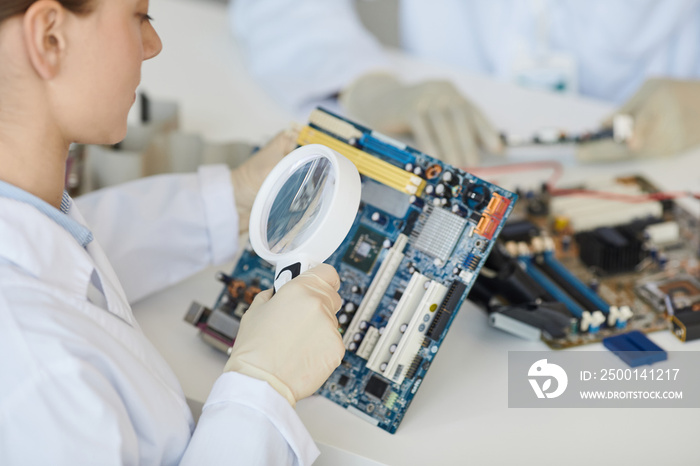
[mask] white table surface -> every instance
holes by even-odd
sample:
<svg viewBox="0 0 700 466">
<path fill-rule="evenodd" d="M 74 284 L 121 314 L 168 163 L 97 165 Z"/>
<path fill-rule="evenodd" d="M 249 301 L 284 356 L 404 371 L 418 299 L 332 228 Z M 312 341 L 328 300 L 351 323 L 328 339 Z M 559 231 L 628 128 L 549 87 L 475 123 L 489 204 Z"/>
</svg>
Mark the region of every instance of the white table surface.
<svg viewBox="0 0 700 466">
<path fill-rule="evenodd" d="M 545 343 L 524 341 L 489 327 L 483 312 L 468 304 L 462 308 L 397 433 L 392 435 L 365 422 L 324 398 L 312 397 L 298 403 L 298 413 L 324 453 L 316 464 L 338 465 L 555 464 L 699 464 L 695 442 L 699 409 L 508 409 L 507 404 L 507 352 L 546 350 Z M 278 106 L 246 73 L 240 53 L 228 32 L 225 8 L 220 4 L 194 0 L 151 0 L 151 12 L 164 43 L 163 54 L 144 66 L 142 85 L 153 97 L 172 99 L 180 103 L 182 130 L 201 134 L 212 140 L 244 139 L 260 143 L 296 117 Z M 174 369 L 188 397 L 204 401 L 227 357 L 205 344 L 182 318 L 192 300 L 211 306 L 222 287 L 213 277 L 218 270 L 231 271 L 233 263 L 208 269 L 175 286 L 133 305 L 141 326 Z M 575 130 L 591 128 L 613 109 L 596 101 L 544 94 L 438 67 L 425 67 L 396 54 L 396 66 L 408 80 L 431 76 L 449 77 L 477 102 L 501 129 L 525 134 L 546 125 Z M 569 180 L 602 173 L 646 173 L 665 187 L 700 189 L 700 155 L 697 151 L 675 158 L 649 163 L 631 162 L 600 166 L 576 167 L 570 150 L 541 151 L 548 157 L 565 161 Z M 700 341 L 682 344 L 668 332 L 657 332 L 649 337 L 666 350 L 700 350 Z M 528 151 L 508 155 L 507 161 L 533 160 L 533 153 Z M 602 350 L 599 343 L 578 350 Z"/>
</svg>

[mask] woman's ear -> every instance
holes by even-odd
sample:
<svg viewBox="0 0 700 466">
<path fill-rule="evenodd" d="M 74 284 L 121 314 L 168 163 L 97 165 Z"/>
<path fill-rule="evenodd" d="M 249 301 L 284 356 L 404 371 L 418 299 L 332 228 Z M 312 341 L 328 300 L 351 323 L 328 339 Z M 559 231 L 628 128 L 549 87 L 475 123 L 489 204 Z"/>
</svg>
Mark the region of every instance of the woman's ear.
<svg viewBox="0 0 700 466">
<path fill-rule="evenodd" d="M 30 61 L 38 75 L 45 80 L 52 79 L 58 74 L 66 44 L 64 27 L 66 14 L 61 4 L 54 0 L 40 0 L 33 3 L 26 12 L 23 19 L 24 35 L 24 41 Z"/>
</svg>

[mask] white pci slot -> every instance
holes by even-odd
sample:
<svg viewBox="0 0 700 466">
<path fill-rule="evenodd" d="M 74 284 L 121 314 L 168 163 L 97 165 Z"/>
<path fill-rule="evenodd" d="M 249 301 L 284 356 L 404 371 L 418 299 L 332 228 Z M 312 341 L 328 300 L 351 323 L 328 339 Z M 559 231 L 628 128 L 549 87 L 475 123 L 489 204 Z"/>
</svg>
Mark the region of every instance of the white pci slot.
<svg viewBox="0 0 700 466">
<path fill-rule="evenodd" d="M 431 280 L 416 271 L 412 276 L 397 305 L 386 325 L 370 356 L 366 365 L 369 369 L 383 375 L 382 369 L 385 368 L 397 347 L 403 335 L 402 326 L 404 331 L 409 323 L 426 291 L 426 284 Z"/>
<path fill-rule="evenodd" d="M 383 373 L 389 379 L 398 384 L 402 383 L 408 371 L 423 343 L 425 335 L 441 304 L 448 290 L 446 286 L 432 280 L 420 303 L 412 318 L 405 333 L 392 357 Z"/>
<path fill-rule="evenodd" d="M 360 357 L 364 359 L 368 359 L 376 345 L 380 337 L 379 331 L 375 326 L 370 326 L 367 331 L 365 336 L 362 341 L 356 353 Z"/>
<path fill-rule="evenodd" d="M 381 265 L 374 279 L 370 285 L 353 318 L 344 336 L 343 341 L 347 350 L 354 341 L 356 334 L 361 333 L 360 326 L 362 322 L 369 322 L 374 314 L 379 303 L 384 295 L 400 264 L 404 257 L 403 251 L 408 241 L 407 235 L 400 234 Z"/>
</svg>

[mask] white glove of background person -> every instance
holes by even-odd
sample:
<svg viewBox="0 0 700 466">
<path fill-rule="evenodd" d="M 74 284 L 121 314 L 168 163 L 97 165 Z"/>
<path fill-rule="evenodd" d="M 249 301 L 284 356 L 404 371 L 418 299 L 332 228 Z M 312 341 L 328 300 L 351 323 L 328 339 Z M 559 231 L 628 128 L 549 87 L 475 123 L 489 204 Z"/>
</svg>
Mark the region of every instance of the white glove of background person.
<svg viewBox="0 0 700 466">
<path fill-rule="evenodd" d="M 633 134 L 626 144 L 619 144 L 609 140 L 583 144 L 578 148 L 577 156 L 581 161 L 590 162 L 610 161 L 635 158 L 667 157 L 678 154 L 700 143 L 700 81 L 685 81 L 669 79 L 655 78 L 646 81 L 640 88 L 615 114 L 628 114 L 634 119 Z M 603 122 L 603 126 L 611 127 L 612 116 Z"/>
<path fill-rule="evenodd" d="M 279 133 L 270 141 L 256 152 L 240 166 L 231 171 L 231 177 L 239 220 L 239 231 L 244 232 L 248 230 L 250 212 L 258 191 L 266 177 L 282 158 L 296 148 L 299 131 L 299 127 L 293 127 Z"/>
<path fill-rule="evenodd" d="M 408 86 L 401 84 L 394 76 L 384 73 L 373 73 L 362 76 L 340 93 L 339 101 L 351 117 L 358 118 L 374 129 L 389 133 L 412 133 L 420 150 L 445 162 L 458 167 L 478 165 L 480 148 L 492 153 L 501 153 L 503 149 L 500 135 L 477 107 L 462 95 L 449 81 L 430 81 Z"/>
<path fill-rule="evenodd" d="M 233 349 L 224 371 L 235 371 L 267 382 L 294 406 L 296 402 L 314 393 L 326 380 L 341 362 L 345 351 L 335 314 L 341 307 L 341 298 L 337 292 L 340 284 L 339 278 L 334 268 L 326 264 L 320 264 L 285 284 L 273 297 L 271 289 L 258 294 L 248 311 L 243 315 Z"/>
</svg>

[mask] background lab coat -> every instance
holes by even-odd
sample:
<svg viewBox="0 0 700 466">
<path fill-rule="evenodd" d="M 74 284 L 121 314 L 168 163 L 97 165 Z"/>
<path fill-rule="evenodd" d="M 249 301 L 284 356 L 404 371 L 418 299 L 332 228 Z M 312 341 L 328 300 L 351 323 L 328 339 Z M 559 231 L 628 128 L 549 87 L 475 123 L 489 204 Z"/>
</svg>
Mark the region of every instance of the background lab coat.
<svg viewBox="0 0 700 466">
<path fill-rule="evenodd" d="M 627 99 L 649 75 L 663 75 L 684 78 L 700 78 L 700 0 L 542 0 L 545 17 L 537 13 L 536 0 L 400 0 L 399 16 L 402 48 L 408 53 L 429 60 L 436 60 L 464 69 L 509 80 L 514 60 L 522 53 L 533 54 L 538 48 L 538 23 L 544 20 L 551 51 L 571 53 L 578 63 L 578 86 L 581 94 L 618 103 Z M 373 69 L 389 67 L 388 62 L 381 45 L 361 24 L 353 6 L 354 0 L 232 0 L 231 23 L 247 57 L 252 73 L 278 100 L 295 110 L 308 103 L 328 97 L 342 89 L 357 77 Z"/>
<path fill-rule="evenodd" d="M 178 463 L 196 465 L 239 464 L 309 464 L 317 456 L 317 448 L 289 403 L 266 383 L 233 372 L 222 375 L 215 383 L 191 441 L 192 417 L 176 377 L 139 328 L 128 303 L 168 286 L 208 265 L 232 259 L 238 243 L 238 227 L 229 170 L 221 165 L 201 168 L 197 175 L 167 175 L 146 179 L 90 194 L 77 202 L 96 238 L 84 250 L 66 230 L 28 204 L 0 197 L 0 464 L 101 465 L 149 465 Z M 96 269 L 109 309 L 102 309 L 86 300 L 89 281 Z M 74 203 L 68 215 L 86 225 Z"/>
</svg>

